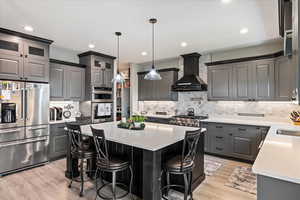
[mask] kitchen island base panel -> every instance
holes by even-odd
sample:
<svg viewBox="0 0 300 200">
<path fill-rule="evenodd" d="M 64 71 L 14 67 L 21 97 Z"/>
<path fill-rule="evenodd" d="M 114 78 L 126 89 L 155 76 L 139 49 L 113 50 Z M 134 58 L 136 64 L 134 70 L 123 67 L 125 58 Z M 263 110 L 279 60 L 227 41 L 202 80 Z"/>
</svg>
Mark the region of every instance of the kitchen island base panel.
<svg viewBox="0 0 300 200">
<path fill-rule="evenodd" d="M 266 176 L 258 175 L 257 178 L 257 200 L 299 200 L 300 196 L 300 184 L 298 184 L 277 179 L 268 177 Z"/>
<path fill-rule="evenodd" d="M 161 170 L 163 169 L 164 163 L 175 155 L 181 154 L 182 151 L 183 141 L 178 142 L 162 149 L 158 151 L 154 151 L 146 150 L 122 144 L 110 141 L 106 141 L 108 142 L 108 150 L 111 155 L 120 155 L 128 157 L 131 163 L 133 170 L 133 184 L 132 193 L 141 198 L 145 200 L 155 200 L 160 199 L 161 193 L 160 189 L 162 184 L 165 184 L 165 175 L 161 177 Z M 201 153 L 204 151 L 203 142 L 199 142 L 199 144 L 195 166 L 193 174 L 193 184 L 192 186 L 193 190 L 203 181 L 205 177 L 204 172 L 204 162 L 202 158 L 205 156 Z M 66 177 L 69 178 L 70 176 L 69 170 L 70 172 L 72 168 L 76 174 L 76 166 L 77 160 L 71 157 L 72 156 L 67 152 L 67 166 L 68 168 L 65 173 Z M 123 172 L 118 172 L 118 182 L 129 183 L 129 171 L 125 171 Z M 170 181 L 174 183 L 183 185 L 182 177 L 176 177 Z M 111 179 L 111 175 L 107 173 L 103 174 L 103 178 L 109 182 Z"/>
</svg>

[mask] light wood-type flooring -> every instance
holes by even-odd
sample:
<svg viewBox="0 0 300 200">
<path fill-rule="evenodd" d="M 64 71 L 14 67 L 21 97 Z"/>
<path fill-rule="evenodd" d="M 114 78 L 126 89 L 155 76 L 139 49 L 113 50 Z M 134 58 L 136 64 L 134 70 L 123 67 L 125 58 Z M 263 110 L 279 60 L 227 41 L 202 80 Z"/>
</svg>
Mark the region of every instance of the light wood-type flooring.
<svg viewBox="0 0 300 200">
<path fill-rule="evenodd" d="M 72 189 L 67 188 L 69 181 L 64 177 L 65 164 L 65 160 L 62 159 L 43 166 L 20 172 L 0 178 L 0 199 L 3 200 L 95 200 L 95 191 L 92 183 L 87 183 L 85 187 L 85 196 L 80 198 L 78 195 L 80 186 L 79 183 L 73 183 Z M 194 191 L 194 200 L 255 200 L 257 196 L 225 186 L 225 184 L 236 166 L 251 166 L 248 164 L 230 160 L 225 160 L 225 162 L 221 168 L 212 176 L 207 176 L 205 181 Z"/>
</svg>

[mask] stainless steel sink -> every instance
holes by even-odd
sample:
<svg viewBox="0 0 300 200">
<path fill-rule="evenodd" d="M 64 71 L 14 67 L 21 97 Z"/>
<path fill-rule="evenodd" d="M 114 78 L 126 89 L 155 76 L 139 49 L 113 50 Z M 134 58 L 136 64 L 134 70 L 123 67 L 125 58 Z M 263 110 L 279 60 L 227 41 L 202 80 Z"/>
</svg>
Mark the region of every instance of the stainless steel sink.
<svg viewBox="0 0 300 200">
<path fill-rule="evenodd" d="M 277 134 L 282 135 L 296 136 L 300 136 L 300 131 L 295 131 L 287 130 L 283 130 L 279 129 L 278 131 L 277 129 Z"/>
</svg>

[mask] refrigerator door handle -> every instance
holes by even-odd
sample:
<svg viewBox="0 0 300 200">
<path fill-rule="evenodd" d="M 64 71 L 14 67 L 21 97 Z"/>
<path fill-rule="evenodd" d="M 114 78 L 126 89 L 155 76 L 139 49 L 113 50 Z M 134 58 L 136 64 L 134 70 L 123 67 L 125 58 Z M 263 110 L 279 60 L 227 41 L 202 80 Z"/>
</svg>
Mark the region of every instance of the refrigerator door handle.
<svg viewBox="0 0 300 200">
<path fill-rule="evenodd" d="M 0 130 L 0 134 L 5 133 L 13 133 L 20 132 L 20 129 L 14 129 L 12 130 Z"/>
<path fill-rule="evenodd" d="M 25 119 L 26 121 L 29 120 L 28 115 L 28 93 L 27 88 L 23 89 L 25 90 L 24 94 L 25 93 L 24 97 L 25 99 L 25 105 L 24 103 L 25 107 L 24 110 L 25 108 Z"/>
<path fill-rule="evenodd" d="M 39 142 L 45 141 L 49 138 L 45 137 L 41 139 L 31 139 L 20 142 L 20 141 L 5 143 L 7 144 L 2 144 L 1 143 L 0 148 L 4 148 L 6 147 L 19 145 L 24 144 Z"/>
<path fill-rule="evenodd" d="M 21 119 L 24 119 L 24 88 L 22 88 L 21 91 Z"/>
<path fill-rule="evenodd" d="M 49 128 L 47 127 L 40 127 L 38 128 L 34 128 L 28 129 L 31 131 L 43 130 Z"/>
</svg>

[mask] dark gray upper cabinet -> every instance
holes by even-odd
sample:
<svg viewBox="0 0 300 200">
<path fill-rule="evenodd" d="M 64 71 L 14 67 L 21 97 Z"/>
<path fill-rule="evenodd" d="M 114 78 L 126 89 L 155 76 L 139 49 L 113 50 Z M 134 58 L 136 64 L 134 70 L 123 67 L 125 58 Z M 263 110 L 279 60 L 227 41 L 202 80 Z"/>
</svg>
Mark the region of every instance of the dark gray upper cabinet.
<svg viewBox="0 0 300 200">
<path fill-rule="evenodd" d="M 286 0 L 278 0 L 278 8 L 279 26 L 279 32 L 282 37 L 284 37 L 284 35 L 285 31 L 293 29 L 292 28 L 292 23 L 293 19 L 292 15 L 293 5 L 291 4 L 296 4 L 296 2 L 292 3 L 292 1 Z"/>
<path fill-rule="evenodd" d="M 113 88 L 113 83 L 112 81 L 114 73 L 114 61 L 116 58 L 112 56 L 103 54 L 98 52 L 90 51 L 86 52 L 85 52 L 78 55 L 80 60 L 80 64 L 82 64 L 86 66 L 85 80 L 85 96 L 86 100 L 90 100 L 92 99 L 92 95 L 94 88 L 100 88 L 112 90 Z"/>
<path fill-rule="evenodd" d="M 233 90 L 232 85 L 232 66 L 230 65 L 224 65 L 220 66 L 213 66 L 208 68 L 208 98 L 211 100 L 228 100 L 232 99 L 232 94 Z"/>
<path fill-rule="evenodd" d="M 91 69 L 94 74 L 93 74 L 92 78 L 92 82 L 94 86 L 110 88 L 114 87 L 113 86 L 112 80 L 113 78 L 113 60 L 109 58 L 106 58 L 98 56 L 92 56 L 92 64 Z"/>
<path fill-rule="evenodd" d="M 251 78 L 252 80 L 251 71 L 251 64 L 248 62 L 244 62 L 246 63 L 239 63 L 233 66 L 233 99 L 248 100 L 251 98 Z"/>
<path fill-rule="evenodd" d="M 59 64 L 51 63 L 50 66 L 50 98 L 53 100 L 63 100 L 65 96 L 66 85 L 65 83 L 66 71 L 65 67 Z"/>
<path fill-rule="evenodd" d="M 20 33 L 16 34 L 16 32 L 5 30 L 4 29 L 5 33 L 0 33 L 0 78 L 3 79 L 18 80 L 22 80 L 44 82 L 49 82 L 49 46 L 52 41 L 32 36 L 25 35 Z M 0 32 L 4 30 L 1 28 Z"/>
<path fill-rule="evenodd" d="M 296 76 L 295 69 L 293 66 L 292 61 L 290 58 L 286 57 L 281 57 L 275 60 L 275 89 L 276 87 L 275 94 L 275 98 L 278 100 L 284 101 L 288 101 L 293 100 L 293 90 L 295 89 L 296 83 Z"/>
<path fill-rule="evenodd" d="M 25 80 L 34 81 L 49 82 L 49 45 L 44 43 L 34 42 L 27 40 L 24 44 L 24 51 L 25 55 L 24 64 L 24 77 L 27 79 Z"/>
<path fill-rule="evenodd" d="M 144 77 L 146 73 L 147 72 L 139 72 L 138 75 L 138 100 L 141 101 L 177 101 L 178 99 L 178 93 L 176 92 L 171 91 L 171 87 L 174 82 L 178 79 L 178 72 L 179 70 L 175 68 L 170 68 L 168 69 L 158 70 L 162 78 L 161 80 L 152 81 L 150 80 L 145 80 Z"/>
<path fill-rule="evenodd" d="M 292 100 L 293 92 L 296 86 L 296 77 L 291 58 L 280 56 L 282 57 L 271 58 L 252 61 L 238 62 L 227 64 L 214 65 L 214 66 L 209 65 L 208 70 L 208 100 L 232 100 L 265 101 L 288 100 Z"/>
<path fill-rule="evenodd" d="M 1 79 L 5 79 L 20 80 L 23 75 L 23 49 L 22 40 L 19 38 L 4 34 L 0 33 L 0 77 Z"/>
<path fill-rule="evenodd" d="M 50 98 L 52 100 L 72 100 L 77 101 L 84 100 L 85 96 L 85 69 L 81 67 L 79 67 L 67 65 L 65 65 L 69 63 L 62 64 L 56 60 L 50 63 Z M 78 64 L 73 64 L 76 65 Z"/>
<path fill-rule="evenodd" d="M 274 59 L 266 59 L 268 60 L 263 60 L 255 61 L 254 60 L 252 69 L 253 71 L 253 77 L 252 81 L 253 87 L 252 86 L 253 92 L 253 98 L 256 100 L 270 100 L 274 99 L 274 86 L 275 81 L 274 70 Z"/>
<path fill-rule="evenodd" d="M 72 100 L 84 100 L 85 96 L 85 69 L 81 68 L 73 67 L 69 67 L 67 71 L 67 80 L 66 84 L 67 90 L 66 88 L 67 94 L 67 98 L 71 99 Z"/>
</svg>

